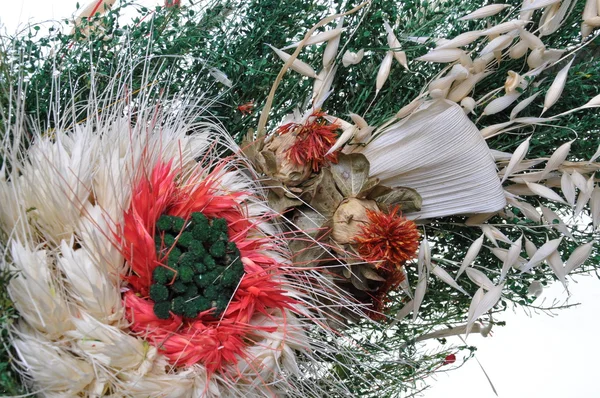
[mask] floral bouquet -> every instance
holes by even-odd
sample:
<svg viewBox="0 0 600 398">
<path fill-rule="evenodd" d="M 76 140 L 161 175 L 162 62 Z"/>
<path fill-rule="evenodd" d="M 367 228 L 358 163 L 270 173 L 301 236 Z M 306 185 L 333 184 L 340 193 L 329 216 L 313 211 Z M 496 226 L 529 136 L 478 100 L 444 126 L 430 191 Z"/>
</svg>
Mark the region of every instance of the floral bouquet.
<svg viewBox="0 0 600 398">
<path fill-rule="evenodd" d="M 418 391 L 430 375 L 456 361 L 456 352 L 473 350 L 464 340 L 471 332 L 487 336 L 508 301 L 527 307 L 545 284 L 555 279 L 567 286 L 569 273 L 593 270 L 594 241 L 600 217 L 600 189 L 596 184 L 598 150 L 589 157 L 586 150 L 597 145 L 582 131 L 571 141 L 548 132 L 573 116 L 600 106 L 597 90 L 580 103 L 560 108 L 561 98 L 575 69 L 580 77 L 587 62 L 577 63 L 597 36 L 599 12 L 595 2 L 525 0 L 517 5 L 491 4 L 460 14 L 456 4 L 408 5 L 404 10 L 382 1 L 333 6 L 320 1 L 310 26 L 286 25 L 287 37 L 246 32 L 245 36 L 286 42 L 261 47 L 262 54 L 232 63 L 247 68 L 247 75 L 232 76 L 225 56 L 210 59 L 181 44 L 199 27 L 227 38 L 269 3 L 219 2 L 199 8 L 170 1 L 124 28 L 114 1 L 100 0 L 81 11 L 70 34 L 39 41 L 54 48 L 53 61 L 34 71 L 22 67 L 29 59 L 17 39 L 5 54 L 5 69 L 0 224 L 2 232 L 4 288 L 11 309 L 4 324 L 8 360 L 27 391 L 42 396 L 122 397 L 389 396 Z M 420 35 L 400 26 L 403 18 L 433 16 L 441 10 L 442 19 L 470 29 L 452 28 L 448 36 Z M 544 41 L 581 18 L 580 35 L 563 48 L 552 48 Z M 434 352 L 418 352 L 423 341 L 463 335 L 463 346 L 442 346 Z M 51 95 L 31 105 L 33 87 Z M 407 81 L 424 79 L 416 90 Z M 89 69 L 79 76 L 69 67 Z M 197 66 L 203 74 L 188 79 Z M 251 86 L 256 98 L 241 90 Z M 224 45 L 213 53 L 233 51 Z M 399 89 L 411 94 L 400 100 Z M 576 155 L 570 150 L 584 141 Z"/>
</svg>

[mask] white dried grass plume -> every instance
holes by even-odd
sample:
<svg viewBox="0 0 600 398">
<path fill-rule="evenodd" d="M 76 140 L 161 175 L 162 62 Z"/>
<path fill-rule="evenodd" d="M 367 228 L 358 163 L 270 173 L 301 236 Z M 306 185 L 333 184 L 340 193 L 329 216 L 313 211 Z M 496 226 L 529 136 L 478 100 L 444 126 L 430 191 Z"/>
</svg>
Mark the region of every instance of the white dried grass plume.
<svg viewBox="0 0 600 398">
<path fill-rule="evenodd" d="M 423 198 L 422 211 L 410 213 L 410 217 L 419 219 L 457 214 L 494 212 L 503 208 L 506 204 L 503 191 L 496 173 L 495 163 L 485 142 L 478 130 L 459 106 L 448 101 L 438 100 L 428 104 L 427 108 L 415 112 L 410 117 L 388 127 L 362 150 L 371 163 L 371 174 L 390 186 L 406 186 L 416 189 Z"/>
</svg>

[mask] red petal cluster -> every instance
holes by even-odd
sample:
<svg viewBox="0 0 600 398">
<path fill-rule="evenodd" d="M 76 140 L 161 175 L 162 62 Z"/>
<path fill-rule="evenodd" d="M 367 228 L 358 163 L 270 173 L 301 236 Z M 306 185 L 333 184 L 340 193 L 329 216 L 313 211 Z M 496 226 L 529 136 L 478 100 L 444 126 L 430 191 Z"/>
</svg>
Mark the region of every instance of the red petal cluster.
<svg viewBox="0 0 600 398">
<path fill-rule="evenodd" d="M 399 211 L 399 207 L 394 207 L 387 213 L 380 211 L 376 211 L 366 210 L 369 222 L 362 226 L 361 233 L 354 239 L 358 246 L 358 250 L 362 258 L 380 268 L 384 267 L 391 271 L 395 268 L 399 270 L 406 261 L 414 258 L 418 248 L 420 236 L 415 223 L 403 217 Z"/>
<path fill-rule="evenodd" d="M 255 314 L 270 316 L 273 310 L 293 310 L 294 300 L 286 294 L 277 278 L 280 266 L 275 260 L 263 254 L 269 243 L 266 239 L 257 239 L 248 237 L 255 226 L 244 214 L 239 205 L 239 198 L 244 192 L 225 194 L 217 190 L 219 177 L 222 173 L 222 167 L 217 166 L 207 177 L 201 170 L 179 187 L 175 182 L 179 171 L 172 168 L 171 163 L 161 163 L 155 166 L 150 176 L 140 182 L 134 191 L 130 209 L 125 213 L 122 236 L 118 237 L 125 258 L 133 273 L 124 277 L 131 289 L 124 294 L 123 300 L 131 330 L 143 337 L 158 348 L 176 366 L 188 366 L 199 362 L 205 365 L 209 374 L 226 368 L 228 364 L 235 364 L 238 357 L 243 357 L 248 335 L 258 330 L 271 331 L 272 327 L 260 327 L 249 324 Z M 164 259 L 157 258 L 154 241 L 155 223 L 163 213 L 188 219 L 193 212 L 201 212 L 209 218 L 225 218 L 228 223 L 230 241 L 234 242 L 240 251 L 245 273 L 228 307 L 218 320 L 207 311 L 191 321 L 175 315 L 165 320 L 157 318 L 153 310 L 153 303 L 148 296 L 153 271 Z"/>
<path fill-rule="evenodd" d="M 292 133 L 297 136 L 294 145 L 290 147 L 287 153 L 288 159 L 299 165 L 303 165 L 310 164 L 314 172 L 318 172 L 321 166 L 328 162 L 337 163 L 337 153 L 326 155 L 329 150 L 335 143 L 338 137 L 337 131 L 341 128 L 337 123 L 328 123 L 325 117 L 325 112 L 315 111 L 304 124 L 290 123 L 280 126 L 277 133 L 282 134 Z"/>
</svg>

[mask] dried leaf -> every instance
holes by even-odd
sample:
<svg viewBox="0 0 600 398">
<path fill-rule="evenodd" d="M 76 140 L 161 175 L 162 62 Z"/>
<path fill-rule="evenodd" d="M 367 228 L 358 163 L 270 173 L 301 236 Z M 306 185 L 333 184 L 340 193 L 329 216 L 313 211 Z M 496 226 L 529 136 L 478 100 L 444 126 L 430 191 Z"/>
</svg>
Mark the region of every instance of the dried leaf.
<svg viewBox="0 0 600 398">
<path fill-rule="evenodd" d="M 456 280 L 475 259 L 479 253 L 483 243 L 484 236 L 483 234 L 471 244 L 464 258 L 460 268 L 455 278 Z"/>
<path fill-rule="evenodd" d="M 541 92 L 540 93 L 539 91 L 522 101 L 514 107 L 510 114 L 510 118 L 511 120 L 515 119 L 518 114 L 519 113 L 533 102 Z"/>
<path fill-rule="evenodd" d="M 509 269 L 516 263 L 519 257 L 521 251 L 522 245 L 522 240 L 523 236 L 522 236 L 514 242 L 509 249 L 501 270 L 500 281 L 504 280 L 507 274 Z"/>
<path fill-rule="evenodd" d="M 369 171 L 370 167 L 369 162 L 363 154 L 352 153 L 354 154 L 340 154 L 338 163 L 330 165 L 333 178 L 344 197 L 354 197 L 360 193 L 364 184 L 366 183 L 369 177 Z"/>
<path fill-rule="evenodd" d="M 431 270 L 431 272 L 441 280 L 450 286 L 464 294 L 469 295 L 466 291 L 461 288 L 452 278 L 449 273 L 439 266 L 438 265 L 434 265 Z"/>
<path fill-rule="evenodd" d="M 348 67 L 349 65 L 353 65 L 357 64 L 361 61 L 364 56 L 364 49 L 362 49 L 355 53 L 349 50 L 345 52 L 342 58 L 342 62 L 344 66 L 344 67 Z"/>
<path fill-rule="evenodd" d="M 520 20 L 516 19 L 518 20 L 513 20 L 498 24 L 492 27 L 481 32 L 482 35 L 490 36 L 494 35 L 503 34 L 523 27 L 530 22 L 528 21 Z"/>
<path fill-rule="evenodd" d="M 330 30 L 319 33 L 310 37 L 303 45 L 306 46 L 321 43 L 329 40 L 338 36 L 342 33 L 343 29 L 339 28 L 335 28 Z M 302 42 L 297 42 L 281 48 L 281 50 L 285 50 L 296 47 Z"/>
<path fill-rule="evenodd" d="M 313 78 L 318 78 L 317 74 L 312 67 L 299 59 L 295 59 L 292 63 L 290 67 L 293 70 L 305 76 Z M 274 47 L 269 44 L 267 44 L 277 55 L 281 59 L 286 63 L 291 57 L 291 55 L 281 50 Z"/>
<path fill-rule="evenodd" d="M 413 304 L 414 308 L 413 311 L 413 320 L 417 320 L 418 312 L 427 289 L 427 279 L 426 275 L 424 275 L 419 277 L 419 280 L 415 289 Z"/>
<path fill-rule="evenodd" d="M 544 106 L 542 114 L 557 102 L 560 97 L 565 86 L 569 70 L 575 58 L 573 57 L 569 63 L 565 67 L 559 71 L 554 80 L 552 84 L 548 90 L 546 94 L 544 102 Z"/>
<path fill-rule="evenodd" d="M 388 51 L 381 64 L 377 74 L 376 83 L 376 95 L 377 95 L 385 83 L 389 75 L 392 63 L 393 57 L 393 51 Z"/>
<path fill-rule="evenodd" d="M 469 326 L 473 324 L 477 319 L 485 313 L 493 308 L 497 304 L 501 297 L 504 284 L 500 284 L 497 286 L 495 286 L 491 289 L 480 299 L 478 304 L 474 310 L 470 315 L 467 324 L 468 324 L 467 329 L 470 330 Z"/>
<path fill-rule="evenodd" d="M 593 241 L 584 244 L 576 248 L 571 254 L 565 265 L 564 273 L 567 275 L 571 273 L 575 269 L 582 265 L 590 256 L 593 249 L 594 243 Z"/>
<path fill-rule="evenodd" d="M 572 180 L 571 176 L 567 172 L 563 172 L 561 178 L 561 189 L 567 201 L 571 206 L 575 206 L 575 200 L 576 196 L 575 185 Z"/>
<path fill-rule="evenodd" d="M 548 208 L 544 206 L 540 205 L 541 210 L 544 217 L 547 222 L 554 228 L 566 236 L 573 238 L 571 233 L 564 222 L 562 220 L 555 212 Z"/>
<path fill-rule="evenodd" d="M 406 213 L 408 212 L 421 211 L 422 199 L 415 189 L 404 187 L 394 187 L 389 193 L 373 198 L 381 205 L 395 206 L 399 205 L 401 211 Z"/>
<path fill-rule="evenodd" d="M 450 48 L 450 49 L 433 50 L 426 54 L 420 57 L 416 58 L 417 61 L 430 62 L 435 62 L 444 63 L 453 62 L 461 58 L 465 53 L 463 50 Z"/>
<path fill-rule="evenodd" d="M 481 287 L 487 290 L 493 289 L 494 285 L 490 279 L 482 272 L 477 269 L 469 267 L 465 271 L 470 280 L 472 280 L 476 285 Z"/>
<path fill-rule="evenodd" d="M 560 238 L 548 241 L 537 250 L 527 263 L 523 268 L 521 272 L 526 272 L 533 268 L 536 265 L 540 263 L 553 253 L 555 251 L 556 251 L 561 242 L 563 238 L 561 236 Z"/>
<path fill-rule="evenodd" d="M 474 295 L 471 301 L 468 312 L 468 320 L 474 319 L 473 321 L 468 323 L 466 329 L 466 333 L 467 337 L 470 332 L 475 321 L 474 316 L 475 312 L 481 301 L 484 295 L 484 291 L 483 288 L 479 288 Z"/>
<path fill-rule="evenodd" d="M 337 188 L 331 172 L 329 169 L 324 168 L 316 177 L 308 181 L 304 190 L 304 193 L 308 195 L 310 199 L 308 199 L 310 206 L 328 219 L 332 217 L 335 211 L 344 198 Z"/>
<path fill-rule="evenodd" d="M 527 187 L 535 194 L 550 200 L 559 202 L 567 205 L 567 202 L 555 192 L 551 189 L 545 186 L 535 183 L 526 182 Z"/>
<path fill-rule="evenodd" d="M 372 269 L 367 267 L 361 267 L 361 272 L 365 278 L 371 280 L 375 281 L 384 282 L 387 280 L 378 274 Z"/>
<path fill-rule="evenodd" d="M 436 47 L 436 50 L 461 47 L 470 44 L 482 35 L 482 31 L 478 30 L 463 33 L 459 35 L 445 43 L 441 45 Z"/>
<path fill-rule="evenodd" d="M 461 21 L 476 19 L 483 18 L 494 15 L 498 13 L 504 9 L 510 6 L 509 4 L 494 4 L 492 5 L 484 6 L 458 19 Z"/>
<path fill-rule="evenodd" d="M 492 115 L 502 111 L 510 106 L 514 102 L 518 99 L 521 94 L 517 92 L 511 93 L 495 99 L 491 101 L 486 107 L 483 112 L 484 115 Z"/>
</svg>

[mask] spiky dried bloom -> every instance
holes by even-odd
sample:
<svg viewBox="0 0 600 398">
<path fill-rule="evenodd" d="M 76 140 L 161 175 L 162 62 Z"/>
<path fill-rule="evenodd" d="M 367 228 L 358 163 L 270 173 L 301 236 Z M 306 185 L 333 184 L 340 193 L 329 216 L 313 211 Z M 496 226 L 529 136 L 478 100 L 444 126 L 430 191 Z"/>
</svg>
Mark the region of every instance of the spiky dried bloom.
<svg viewBox="0 0 600 398">
<path fill-rule="evenodd" d="M 291 122 L 279 127 L 277 131 L 280 134 L 294 134 L 295 138 L 294 144 L 287 150 L 287 158 L 298 165 L 305 165 L 309 164 L 314 172 L 318 172 L 321 167 L 328 162 L 337 163 L 337 152 L 326 155 L 329 150 L 335 143 L 338 136 L 337 132 L 341 127 L 335 123 L 330 123 L 323 118 L 327 113 L 320 111 L 315 111 L 307 120 L 304 124 Z"/>
<path fill-rule="evenodd" d="M 322 296 L 345 307 L 357 307 L 325 278 L 289 265 L 287 244 L 268 221 L 273 216 L 240 156 L 221 158 L 212 149 L 221 144 L 235 152 L 239 151 L 229 136 L 216 125 L 198 121 L 198 104 L 184 106 L 178 101 L 175 112 L 166 105 L 156 106 L 156 98 L 149 94 L 138 96 L 135 117 L 129 114 L 127 101 L 115 101 L 113 92 L 109 90 L 106 97 L 88 103 L 88 114 L 101 115 L 70 129 L 60 124 L 51 137 L 34 129 L 32 143 L 24 147 L 12 143 L 3 148 L 2 156 L 7 165 L 0 180 L 0 224 L 7 249 L 1 267 L 17 274 L 6 287 L 21 316 L 9 333 L 16 352 L 15 364 L 33 389 L 54 396 L 162 396 L 300 396 L 315 373 L 322 374 L 317 347 L 329 352 L 339 352 L 320 336 L 325 332 L 333 342 L 333 332 L 321 324 L 322 311 L 312 298 Z M 179 308 L 156 310 L 154 300 L 165 300 L 176 288 L 152 290 L 152 285 L 172 283 L 154 272 L 159 267 L 179 267 L 182 276 L 188 264 L 168 264 L 179 243 L 194 244 L 181 233 L 166 247 L 166 234 L 156 235 L 164 226 L 158 222 L 163 215 L 177 216 L 183 228 L 197 212 L 212 220 L 224 220 L 230 251 L 239 250 L 244 274 L 232 291 L 218 316 L 211 309 L 206 312 L 178 315 Z M 19 143 L 29 131 L 18 125 L 7 132 Z M 333 374 L 327 387 L 348 394 Z M 213 257 L 224 257 L 223 247 L 208 248 Z M 310 291 L 318 287 L 327 290 L 313 296 Z M 319 328 L 319 334 L 311 334 L 311 328 Z M 190 288 L 192 296 L 201 287 Z M 209 268 L 209 258 L 202 265 Z"/>
<path fill-rule="evenodd" d="M 387 213 L 380 211 L 375 211 L 367 209 L 366 212 L 369 222 L 361 226 L 361 233 L 355 237 L 355 241 L 358 245 L 358 251 L 365 261 L 372 263 L 378 268 L 387 268 L 390 272 L 394 269 L 400 269 L 405 262 L 415 257 L 419 244 L 419 240 L 420 236 L 415 223 L 407 219 L 401 215 L 399 207 L 394 207 Z"/>
</svg>

